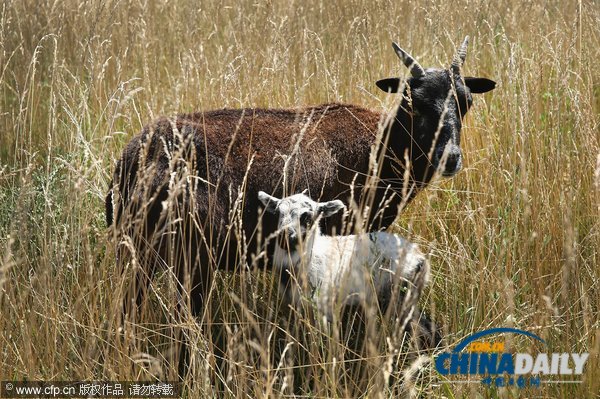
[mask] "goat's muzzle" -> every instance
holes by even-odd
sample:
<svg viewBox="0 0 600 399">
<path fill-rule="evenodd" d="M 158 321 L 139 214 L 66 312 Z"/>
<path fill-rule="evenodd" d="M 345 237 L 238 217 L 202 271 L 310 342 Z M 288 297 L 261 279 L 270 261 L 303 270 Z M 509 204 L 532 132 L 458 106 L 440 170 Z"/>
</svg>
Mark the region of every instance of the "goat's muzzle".
<svg viewBox="0 0 600 399">
<path fill-rule="evenodd" d="M 280 248 L 287 250 L 296 250 L 299 240 L 298 235 L 295 231 L 290 231 L 286 229 L 280 233 L 278 237 L 277 242 Z"/>
<path fill-rule="evenodd" d="M 438 168 L 442 168 L 440 172 L 443 177 L 451 177 L 457 174 L 462 168 L 462 156 L 461 151 L 459 147 L 455 145 L 452 145 L 447 147 L 444 151 L 439 152 L 435 154 L 435 163 Z"/>
</svg>

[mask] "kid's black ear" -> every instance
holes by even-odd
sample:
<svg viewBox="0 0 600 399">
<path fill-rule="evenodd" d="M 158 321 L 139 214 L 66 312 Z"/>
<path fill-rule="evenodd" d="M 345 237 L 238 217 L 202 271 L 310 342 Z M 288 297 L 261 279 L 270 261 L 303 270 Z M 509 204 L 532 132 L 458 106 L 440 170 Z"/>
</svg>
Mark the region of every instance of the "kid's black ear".
<svg viewBox="0 0 600 399">
<path fill-rule="evenodd" d="M 469 77 L 465 77 L 465 82 L 466 86 L 470 89 L 471 93 L 484 93 L 492 90 L 496 87 L 496 82 L 486 78 Z"/>
<path fill-rule="evenodd" d="M 382 91 L 389 93 L 397 93 L 400 85 L 400 79 L 398 78 L 385 78 L 387 79 L 382 79 L 377 81 L 376 84 Z"/>
</svg>

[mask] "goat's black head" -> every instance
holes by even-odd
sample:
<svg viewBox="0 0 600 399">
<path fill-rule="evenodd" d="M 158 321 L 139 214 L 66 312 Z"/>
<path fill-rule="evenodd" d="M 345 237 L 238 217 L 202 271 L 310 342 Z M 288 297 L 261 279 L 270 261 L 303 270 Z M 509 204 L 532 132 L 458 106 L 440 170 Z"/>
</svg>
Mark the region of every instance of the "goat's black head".
<svg viewBox="0 0 600 399">
<path fill-rule="evenodd" d="M 391 130 L 390 144 L 402 153 L 395 153 L 403 163 L 404 150 L 411 151 L 410 158 L 422 171 L 421 176 L 413 176 L 425 184 L 437 170 L 443 176 L 449 177 L 455 175 L 462 168 L 462 157 L 460 147 L 460 136 L 462 120 L 472 104 L 472 93 L 484 93 L 495 88 L 495 82 L 485 78 L 463 77 L 461 73 L 461 67 L 466 57 L 468 39 L 468 35 L 458 50 L 449 69 L 423 68 L 413 57 L 393 42 L 393 49 L 411 73 L 405 84 L 400 78 L 391 78 L 379 80 L 376 84 L 380 89 L 389 93 L 395 93 L 402 89 L 402 100 L 396 116 L 396 124 L 400 129 Z"/>
<path fill-rule="evenodd" d="M 316 202 L 303 193 L 293 195 L 280 199 L 269 195 L 260 190 L 258 194 L 259 199 L 263 204 L 267 212 L 277 215 L 279 219 L 278 224 L 278 232 L 277 243 L 281 248 L 286 249 L 295 250 L 298 245 L 307 242 L 309 233 L 314 228 L 318 230 L 319 226 L 315 224 L 319 217 L 327 218 L 345 207 L 340 200 L 321 202 Z"/>
</svg>

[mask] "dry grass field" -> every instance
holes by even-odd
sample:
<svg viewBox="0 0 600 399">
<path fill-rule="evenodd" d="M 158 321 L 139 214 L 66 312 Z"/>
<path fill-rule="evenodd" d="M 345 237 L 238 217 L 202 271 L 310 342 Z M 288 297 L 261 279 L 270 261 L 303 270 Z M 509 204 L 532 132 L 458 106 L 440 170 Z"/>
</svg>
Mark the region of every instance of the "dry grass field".
<svg viewBox="0 0 600 399">
<path fill-rule="evenodd" d="M 454 383 L 435 372 L 430 355 L 409 354 L 394 368 L 395 351 L 405 348 L 379 330 L 381 346 L 371 348 L 365 389 L 369 397 L 411 396 L 458 398 L 600 398 L 600 5 L 596 0 L 527 2 L 514 0 L 406 1 L 341 0 L 275 1 L 153 1 L 139 0 L 73 1 L 3 0 L 0 6 L 0 380 L 150 380 L 154 374 L 173 380 L 166 358 L 173 349 L 162 299 L 170 285 L 161 283 L 135 327 L 125 335 L 119 325 L 125 275 L 118 272 L 114 243 L 104 220 L 104 201 L 116 160 L 129 139 L 156 116 L 227 107 L 290 107 L 336 101 L 354 103 L 382 111 L 392 109 L 393 100 L 374 86 L 376 79 L 407 74 L 390 47 L 392 39 L 408 50 L 425 66 L 446 67 L 465 34 L 471 37 L 464 73 L 496 80 L 496 90 L 477 97 L 463 127 L 462 140 L 465 168 L 454 179 L 434 182 L 400 214 L 395 230 L 419 243 L 431 261 L 432 277 L 420 304 L 443 329 L 444 352 L 471 333 L 494 327 L 514 327 L 535 333 L 547 341 L 546 352 L 590 352 L 590 358 L 578 383 L 522 388 L 491 388 L 478 383 Z M 288 326 L 279 315 L 270 274 L 258 271 L 232 274 L 220 273 L 205 316 L 186 325 L 193 342 L 190 371 L 182 382 L 185 397 L 214 397 L 218 385 L 227 397 L 345 397 L 357 394 L 337 357 L 336 341 L 317 332 L 305 320 Z M 228 342 L 227 371 L 215 374 L 213 352 L 207 336 L 213 322 L 221 325 Z M 529 352 L 532 341 L 516 335 L 509 343 L 513 351 Z M 281 336 L 287 353 L 278 360 L 272 352 Z M 306 347 L 303 357 L 293 355 L 301 345 Z"/>
</svg>

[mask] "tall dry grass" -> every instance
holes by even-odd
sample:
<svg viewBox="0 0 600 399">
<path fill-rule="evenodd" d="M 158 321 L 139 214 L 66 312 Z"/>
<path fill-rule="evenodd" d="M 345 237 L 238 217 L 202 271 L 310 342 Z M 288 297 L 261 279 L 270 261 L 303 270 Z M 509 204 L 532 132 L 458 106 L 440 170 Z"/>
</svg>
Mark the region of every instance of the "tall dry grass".
<svg viewBox="0 0 600 399">
<path fill-rule="evenodd" d="M 510 326 L 534 332 L 548 341 L 548 352 L 592 352 L 580 384 L 548 384 L 528 389 L 487 389 L 478 384 L 452 384 L 437 375 L 425 358 L 410 358 L 411 372 L 422 366 L 419 384 L 402 386 L 406 393 L 443 397 L 597 397 L 600 390 L 600 218 L 600 67 L 600 8 L 595 1 L 518 2 L 448 1 L 419 3 L 375 1 L 216 1 L 206 2 L 123 1 L 3 1 L 0 11 L 0 380 L 146 379 L 164 367 L 160 357 L 169 352 L 169 329 L 161 308 L 161 290 L 151 300 L 156 311 L 144 313 L 132 338 L 117 330 L 123 283 L 104 221 L 103 200 L 116 159 L 126 142 L 155 116 L 210 108 L 259 106 L 284 107 L 340 100 L 382 109 L 386 98 L 373 85 L 378 78 L 406 73 L 389 47 L 394 39 L 427 66 L 447 66 L 459 41 L 468 33 L 472 38 L 465 67 L 467 74 L 487 76 L 499 82 L 495 92 L 477 98 L 462 133 L 466 168 L 455 178 L 428 188 L 400 216 L 396 230 L 420 243 L 430 254 L 433 278 L 422 304 L 441 326 L 449 346 L 471 333 L 490 327 Z M 226 324 L 229 366 L 221 384 L 231 396 L 259 397 L 289 395 L 299 374 L 311 374 L 313 396 L 345 395 L 337 353 L 317 331 L 306 335 L 305 368 L 298 371 L 290 354 L 299 347 L 292 325 L 276 324 L 276 304 L 265 299 L 273 290 L 268 273 L 245 273 L 235 276 L 219 274 L 210 307 Z M 188 396 L 212 397 L 214 386 L 208 325 L 189 319 L 196 364 L 184 384 Z M 390 395 L 385 368 L 367 382 L 371 396 Z M 273 363 L 273 341 L 288 328 L 284 361 Z M 513 340 L 515 349 L 528 351 L 529 341 Z"/>
</svg>

